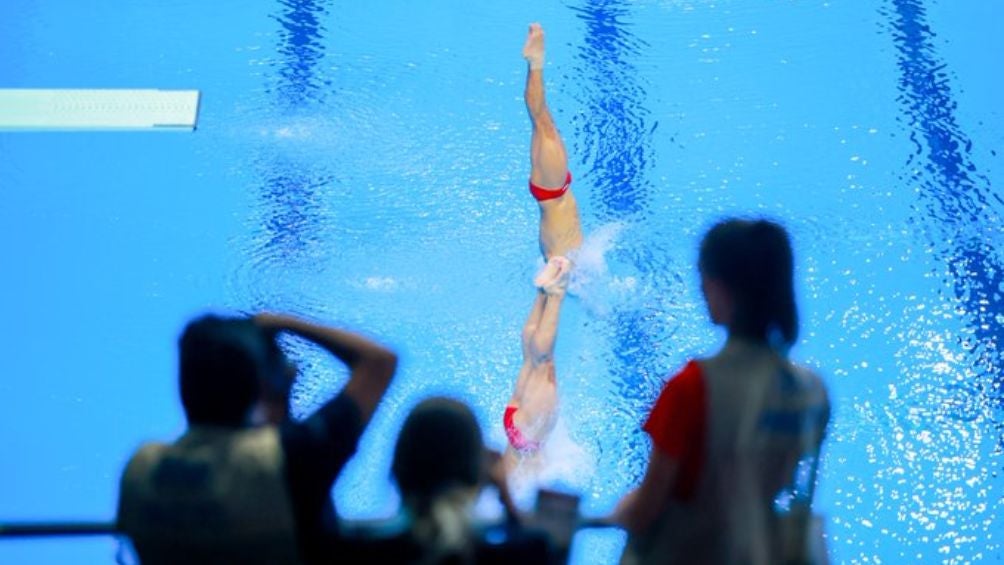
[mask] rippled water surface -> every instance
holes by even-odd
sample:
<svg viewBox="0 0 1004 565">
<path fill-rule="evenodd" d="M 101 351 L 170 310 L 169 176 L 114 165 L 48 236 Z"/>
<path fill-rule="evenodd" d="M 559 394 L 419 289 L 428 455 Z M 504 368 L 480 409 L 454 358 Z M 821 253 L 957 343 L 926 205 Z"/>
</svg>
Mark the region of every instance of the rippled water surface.
<svg viewBox="0 0 1004 565">
<path fill-rule="evenodd" d="M 559 460 L 543 472 L 543 482 L 580 490 L 585 513 L 604 513 L 642 474 L 649 445 L 638 427 L 664 380 L 688 358 L 713 351 L 722 338 L 707 322 L 693 267 L 699 235 L 715 220 L 727 214 L 763 214 L 785 222 L 795 241 L 803 328 L 794 356 L 825 374 L 836 407 L 817 490 L 834 562 L 1004 562 L 1004 380 L 1000 347 L 1004 326 L 1004 205 L 999 188 L 1004 127 L 999 103 L 1002 3 L 909 0 L 800 2 L 570 0 L 562 3 L 516 2 L 102 2 L 99 6 L 16 0 L 0 4 L 0 87 L 125 87 L 198 88 L 204 99 L 195 134 L 0 134 L 0 247 L 6 376 L 0 380 L 0 431 L 7 459 L 0 469 L 0 520 L 112 518 L 120 467 L 140 440 L 175 435 L 184 427 L 174 385 L 174 340 L 186 317 L 208 307 L 290 310 L 366 330 L 402 351 L 402 371 L 333 495 L 346 517 L 383 516 L 398 504 L 386 478 L 393 437 L 409 407 L 431 392 L 459 396 L 473 405 L 494 447 L 505 445 L 500 418 L 518 368 L 520 325 L 533 297 L 537 211 L 525 188 L 529 128 L 521 98 L 525 68 L 519 53 L 527 21 L 540 20 L 549 34 L 548 97 L 568 146 L 594 267 L 564 312 L 558 354 L 563 430 Z M 111 562 L 116 544 L 102 540 L 0 542 L 0 562 Z M 296 391 L 296 412 L 307 413 L 343 384 L 345 374 L 322 355 L 292 343 L 306 374 Z M 577 563 L 613 563 L 624 541 L 621 533 L 581 533 L 572 552 Z"/>
</svg>

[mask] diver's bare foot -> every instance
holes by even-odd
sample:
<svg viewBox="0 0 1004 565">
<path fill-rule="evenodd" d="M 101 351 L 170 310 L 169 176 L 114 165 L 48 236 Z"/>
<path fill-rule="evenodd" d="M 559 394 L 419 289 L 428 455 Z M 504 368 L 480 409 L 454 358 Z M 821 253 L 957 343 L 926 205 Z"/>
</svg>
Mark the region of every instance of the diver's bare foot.
<svg viewBox="0 0 1004 565">
<path fill-rule="evenodd" d="M 559 270 L 554 281 L 543 287 L 544 292 L 550 296 L 556 296 L 564 294 L 569 282 L 570 275 L 572 268 L 572 264 L 570 260 L 562 256 L 554 258 L 559 262 Z"/>
<path fill-rule="evenodd" d="M 528 62 L 531 70 L 538 70 L 543 68 L 545 51 L 544 44 L 544 33 L 540 23 L 532 23 L 529 27 L 527 38 L 523 48 L 523 56 Z"/>
<path fill-rule="evenodd" d="M 534 280 L 535 285 L 543 291 L 547 295 L 551 296 L 563 294 L 567 286 L 569 277 L 571 270 L 571 262 L 566 258 L 562 256 L 557 256 L 551 258 Z"/>
<path fill-rule="evenodd" d="M 535 277 L 533 282 L 534 286 L 541 289 L 555 279 L 560 269 L 560 265 L 557 257 L 553 257 L 543 266 Z"/>
</svg>

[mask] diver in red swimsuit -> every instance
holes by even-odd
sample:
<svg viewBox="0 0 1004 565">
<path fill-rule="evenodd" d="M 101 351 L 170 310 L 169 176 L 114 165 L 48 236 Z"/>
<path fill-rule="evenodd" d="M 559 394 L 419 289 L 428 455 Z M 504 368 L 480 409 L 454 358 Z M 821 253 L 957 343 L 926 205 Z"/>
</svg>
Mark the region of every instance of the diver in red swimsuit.
<svg viewBox="0 0 1004 565">
<path fill-rule="evenodd" d="M 523 361 L 513 394 L 505 410 L 504 425 L 511 447 L 506 454 L 524 456 L 537 452 L 555 425 L 557 410 L 557 392 L 554 359 L 553 355 L 561 306 L 573 264 L 568 255 L 582 244 L 582 235 L 577 204 L 570 188 L 571 180 L 565 147 L 546 104 L 542 72 L 544 60 L 544 32 L 539 24 L 531 24 L 522 54 L 529 64 L 524 98 L 532 124 L 530 192 L 538 202 L 540 213 L 540 247 L 546 263 L 534 280 L 537 294 L 522 333 L 522 347 Z"/>
</svg>

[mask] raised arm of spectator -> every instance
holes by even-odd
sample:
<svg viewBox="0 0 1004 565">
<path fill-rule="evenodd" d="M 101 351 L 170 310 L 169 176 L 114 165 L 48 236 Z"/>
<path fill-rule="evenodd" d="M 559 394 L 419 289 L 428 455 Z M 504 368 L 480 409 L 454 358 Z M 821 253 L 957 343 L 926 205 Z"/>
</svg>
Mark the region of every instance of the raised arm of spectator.
<svg viewBox="0 0 1004 565">
<path fill-rule="evenodd" d="M 328 351 L 340 360 L 349 368 L 350 374 L 349 380 L 344 389 L 344 393 L 352 399 L 359 408 L 362 426 L 367 424 L 388 387 L 396 370 L 397 357 L 394 352 L 358 334 L 328 326 L 322 325 L 288 315 L 263 313 L 255 316 L 255 322 L 260 326 L 277 331 L 285 331 L 311 341 Z"/>
</svg>

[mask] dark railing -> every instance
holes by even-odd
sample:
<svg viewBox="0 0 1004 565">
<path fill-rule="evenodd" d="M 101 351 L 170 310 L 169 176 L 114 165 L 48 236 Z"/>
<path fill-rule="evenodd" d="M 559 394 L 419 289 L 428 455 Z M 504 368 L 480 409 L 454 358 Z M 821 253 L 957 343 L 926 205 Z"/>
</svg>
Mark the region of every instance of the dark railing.
<svg viewBox="0 0 1004 565">
<path fill-rule="evenodd" d="M 69 536 L 113 535 L 118 533 L 114 522 L 24 522 L 22 523 L 10 523 L 6 524 L 0 523 L 0 539 L 7 538 L 42 537 Z"/>
<path fill-rule="evenodd" d="M 57 537 L 119 535 L 115 522 L 15 522 L 13 523 L 0 523 L 0 540 L 7 538 Z M 384 520 L 345 520 L 342 525 L 350 532 L 357 533 L 368 531 L 381 531 Z M 606 521 L 598 519 L 581 519 L 576 526 L 575 530 L 590 529 L 615 528 L 618 527 Z"/>
</svg>

